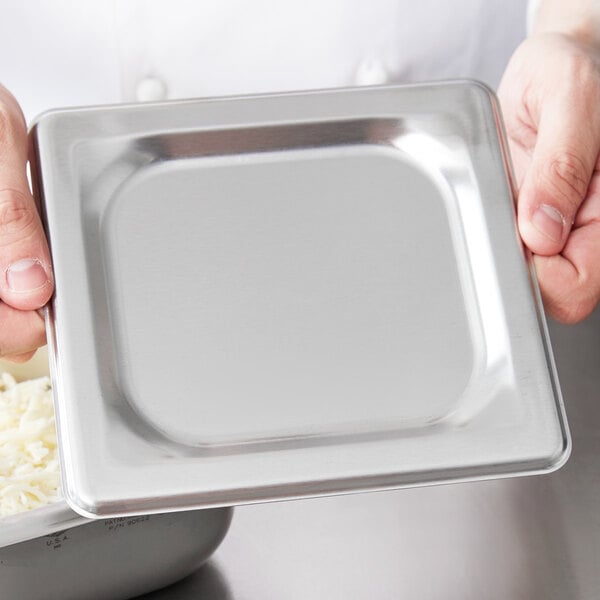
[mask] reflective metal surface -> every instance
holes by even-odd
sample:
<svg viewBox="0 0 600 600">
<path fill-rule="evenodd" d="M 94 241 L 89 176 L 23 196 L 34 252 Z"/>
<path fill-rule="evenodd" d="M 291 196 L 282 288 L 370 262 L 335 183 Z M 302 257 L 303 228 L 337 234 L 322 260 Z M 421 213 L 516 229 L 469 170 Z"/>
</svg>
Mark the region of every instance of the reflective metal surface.
<svg viewBox="0 0 600 600">
<path fill-rule="evenodd" d="M 44 204 L 57 285 L 48 328 L 66 498 L 86 517 L 135 514 L 481 478 L 555 469 L 568 455 L 568 436 L 535 291 L 516 232 L 511 190 L 496 102 L 488 89 L 474 82 L 452 82 L 419 86 L 401 86 L 64 111 L 43 115 L 32 131 L 38 155 L 32 172 Z"/>
<path fill-rule="evenodd" d="M 191 573 L 207 560 L 226 535 L 234 511 L 226 508 L 91 521 L 74 512 L 62 498 L 56 502 L 31 510 L 0 518 L 0 597 L 5 600 L 119 600 L 162 587 Z M 48 375 L 48 359 L 46 348 L 41 348 L 32 360 L 20 365 L 0 360 L 0 372 L 8 372 L 19 381 Z"/>
<path fill-rule="evenodd" d="M 573 438 L 573 454 L 563 469 L 549 475 L 274 504 L 238 508 L 231 531 L 209 566 L 177 585 L 144 597 L 148 600 L 304 600 L 309 599 L 348 600 L 358 599 L 389 600 L 597 600 L 600 596 L 600 310 L 587 321 L 573 328 L 551 324 L 552 339 Z"/>
<path fill-rule="evenodd" d="M 195 571 L 214 551 L 226 534 L 231 519 L 232 509 L 215 509 L 92 521 L 74 528 L 53 529 L 51 534 L 39 535 L 27 541 L 0 548 L 0 575 L 2 600 L 124 600 L 175 582 Z M 22 523 L 24 529 L 27 525 L 25 518 Z"/>
</svg>

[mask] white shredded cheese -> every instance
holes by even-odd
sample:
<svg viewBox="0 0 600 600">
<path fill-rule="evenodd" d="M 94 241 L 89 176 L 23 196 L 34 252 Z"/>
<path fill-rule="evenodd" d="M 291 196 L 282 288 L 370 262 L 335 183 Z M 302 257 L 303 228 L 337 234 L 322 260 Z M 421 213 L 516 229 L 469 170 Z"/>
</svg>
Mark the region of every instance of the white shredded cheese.
<svg viewBox="0 0 600 600">
<path fill-rule="evenodd" d="M 46 377 L 17 383 L 9 373 L 2 373 L 0 377 L 0 517 L 32 509 L 57 500 L 60 496 L 59 490 L 60 474 L 57 445 L 54 410 L 50 380 Z"/>
</svg>

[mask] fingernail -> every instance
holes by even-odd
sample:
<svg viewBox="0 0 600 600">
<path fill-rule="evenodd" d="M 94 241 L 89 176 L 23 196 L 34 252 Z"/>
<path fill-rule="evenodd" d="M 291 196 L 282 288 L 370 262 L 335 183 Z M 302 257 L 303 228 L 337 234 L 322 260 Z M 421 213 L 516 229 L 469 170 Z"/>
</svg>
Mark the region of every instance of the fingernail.
<svg viewBox="0 0 600 600">
<path fill-rule="evenodd" d="M 561 242 L 562 240 L 565 221 L 560 212 L 550 205 L 541 204 L 534 213 L 532 219 L 532 223 L 536 229 L 542 233 L 543 235 L 556 242 Z"/>
<path fill-rule="evenodd" d="M 36 259 L 22 259 L 9 266 L 6 272 L 7 283 L 11 291 L 18 292 L 30 292 L 42 287 L 50 280 L 40 261 Z"/>
</svg>

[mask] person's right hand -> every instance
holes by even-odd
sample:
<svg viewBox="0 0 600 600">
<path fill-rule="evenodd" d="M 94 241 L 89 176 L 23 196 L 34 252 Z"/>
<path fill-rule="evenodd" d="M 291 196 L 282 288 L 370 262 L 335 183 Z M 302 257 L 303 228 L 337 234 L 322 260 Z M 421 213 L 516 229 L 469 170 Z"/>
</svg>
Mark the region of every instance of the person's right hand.
<svg viewBox="0 0 600 600">
<path fill-rule="evenodd" d="M 34 200 L 29 189 L 26 173 L 28 150 L 27 128 L 22 112 L 16 100 L 4 87 L 0 85 L 0 357 L 18 362 L 22 362 L 30 358 L 38 347 L 45 343 L 45 332 L 43 318 L 37 311 L 47 303 L 53 292 L 53 278 L 49 250 Z"/>
</svg>

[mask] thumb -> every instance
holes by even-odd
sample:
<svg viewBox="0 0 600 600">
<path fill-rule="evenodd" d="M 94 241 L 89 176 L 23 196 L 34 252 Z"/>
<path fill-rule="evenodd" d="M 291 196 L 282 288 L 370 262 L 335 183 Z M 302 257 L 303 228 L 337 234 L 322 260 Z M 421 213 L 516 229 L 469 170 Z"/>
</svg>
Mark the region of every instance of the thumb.
<svg viewBox="0 0 600 600">
<path fill-rule="evenodd" d="M 25 122 L 17 103 L 7 90 L 0 86 L 0 297 L 3 302 L 21 310 L 32 310 L 42 307 L 49 299 L 53 290 L 53 281 L 49 251 L 34 200 L 29 190 L 26 175 L 26 167 L 28 144 Z"/>
<path fill-rule="evenodd" d="M 534 254 L 549 256 L 560 253 L 564 247 L 579 208 L 585 198 L 596 163 L 600 146 L 600 121 L 589 118 L 594 111 L 589 111 L 584 102 L 576 103 L 548 98 L 540 115 L 536 142 L 530 166 L 525 176 L 518 198 L 518 224 L 523 241 Z"/>
</svg>

